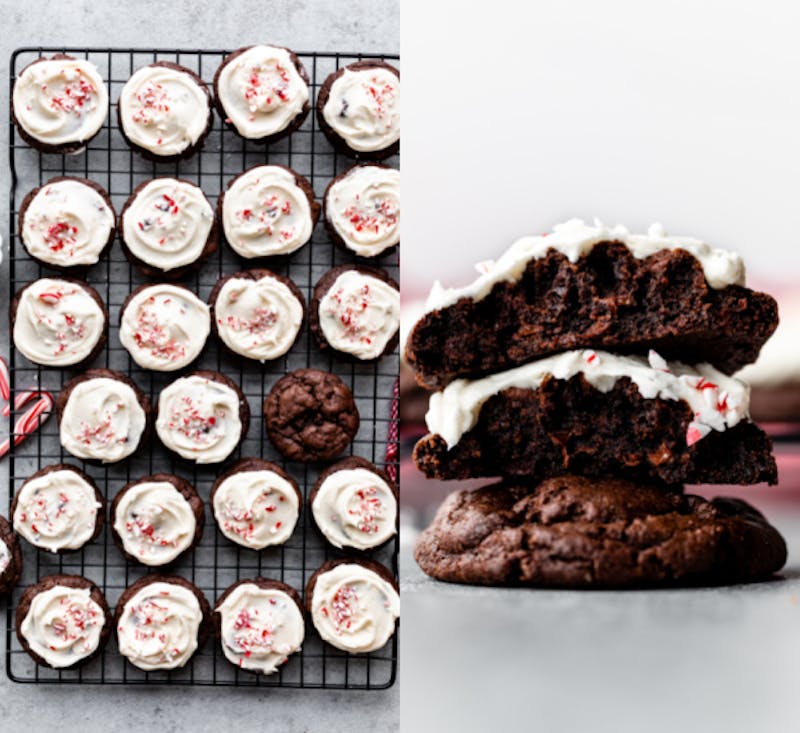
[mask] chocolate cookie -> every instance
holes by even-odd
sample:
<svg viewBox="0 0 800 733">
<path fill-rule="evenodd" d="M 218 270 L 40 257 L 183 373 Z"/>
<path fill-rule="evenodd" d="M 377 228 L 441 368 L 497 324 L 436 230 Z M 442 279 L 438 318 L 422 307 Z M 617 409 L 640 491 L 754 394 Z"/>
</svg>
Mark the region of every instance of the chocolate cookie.
<svg viewBox="0 0 800 733">
<path fill-rule="evenodd" d="M 359 414 L 351 391 L 341 379 L 333 374 L 313 369 L 299 369 L 284 376 L 273 386 L 263 405 L 266 431 L 273 445 L 286 459 L 301 462 L 325 461 L 336 457 L 350 445 L 359 428 Z"/>
<path fill-rule="evenodd" d="M 441 506 L 431 526 L 422 533 L 415 547 L 415 558 L 425 572 L 438 580 L 485 585 L 524 585 L 571 588 L 616 588 L 733 583 L 766 579 L 786 563 L 786 544 L 781 536 L 756 509 L 741 500 L 722 498 L 711 500 L 613 478 L 591 479 L 568 475 L 547 480 L 538 485 L 522 481 L 511 481 L 473 490 L 454 491 Z"/>
<path fill-rule="evenodd" d="M 0 514 L 0 595 L 10 593 L 18 582 L 22 572 L 23 560 L 19 543 L 10 523 Z"/>
</svg>

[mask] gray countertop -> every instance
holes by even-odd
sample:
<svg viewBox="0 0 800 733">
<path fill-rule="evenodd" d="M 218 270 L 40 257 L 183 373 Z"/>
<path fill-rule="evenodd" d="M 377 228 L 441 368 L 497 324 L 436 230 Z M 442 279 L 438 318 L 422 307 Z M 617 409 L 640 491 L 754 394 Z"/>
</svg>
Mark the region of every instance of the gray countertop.
<svg viewBox="0 0 800 733">
<path fill-rule="evenodd" d="M 305 51 L 330 51 L 397 52 L 399 48 L 399 1 L 351 0 L 346 3 L 335 0 L 273 0 L 268 3 L 245 0 L 229 0 L 225 3 L 200 3 L 181 0 L 165 3 L 143 0 L 136 2 L 74 0 L 57 6 L 46 0 L 28 0 L 23 3 L 0 0 L 0 11 L 5 31 L 0 39 L 0 107 L 5 117 L 8 106 L 8 58 L 15 47 L 27 45 L 66 45 L 199 48 L 232 48 L 265 41 Z M 334 692 L 310 690 L 209 688 L 120 688 L 16 685 L 8 680 L 0 673 L 0 716 L 3 730 L 47 731 L 80 729 L 85 731 L 158 729 L 164 733 L 181 730 L 226 730 L 233 724 L 240 729 L 297 732 L 323 729 L 329 733 L 366 730 L 389 731 L 398 729 L 399 685 L 383 692 Z M 8 304 L 8 248 L 4 241 L 0 281 L 0 310 L 5 314 Z M 7 507 L 7 464 L 0 461 L 0 507 Z M 0 196 L 8 192 L 9 176 L 6 163 L 0 167 Z M 8 124 L 0 124 L 0 149 L 7 149 Z M 0 332 L 0 353 L 8 354 L 8 332 Z M 7 212 L 0 211 L 0 232 L 8 232 Z M 5 604 L 0 600 L 0 615 L 5 613 Z"/>
</svg>

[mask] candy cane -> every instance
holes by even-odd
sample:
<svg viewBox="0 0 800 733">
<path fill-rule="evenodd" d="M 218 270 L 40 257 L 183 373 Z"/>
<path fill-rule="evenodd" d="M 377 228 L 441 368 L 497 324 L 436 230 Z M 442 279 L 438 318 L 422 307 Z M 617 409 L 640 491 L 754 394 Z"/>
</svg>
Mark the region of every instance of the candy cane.
<svg viewBox="0 0 800 733">
<path fill-rule="evenodd" d="M 48 392 L 39 392 L 27 391 L 15 396 L 15 410 L 30 401 L 34 396 L 38 396 L 38 400 L 16 421 L 12 435 L 14 447 L 18 445 L 33 434 L 49 417 L 52 412 L 55 403 L 52 395 Z M 10 437 L 0 444 L 0 457 L 4 456 L 10 451 L 11 445 Z"/>
<path fill-rule="evenodd" d="M 0 397 L 3 401 L 8 402 L 10 398 L 10 380 L 8 366 L 6 360 L 0 355 Z"/>
</svg>

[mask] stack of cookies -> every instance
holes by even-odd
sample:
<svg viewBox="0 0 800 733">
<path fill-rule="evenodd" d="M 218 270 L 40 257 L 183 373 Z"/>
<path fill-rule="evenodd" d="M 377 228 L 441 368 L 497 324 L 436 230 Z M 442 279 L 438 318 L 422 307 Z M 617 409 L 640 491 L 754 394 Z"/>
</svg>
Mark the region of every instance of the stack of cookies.
<svg viewBox="0 0 800 733">
<path fill-rule="evenodd" d="M 767 577 L 784 566 L 787 551 L 782 537 L 757 510 L 739 499 L 705 499 L 684 492 L 684 484 L 735 484 L 776 483 L 777 470 L 769 437 L 749 418 L 749 386 L 730 375 L 754 360 L 778 323 L 776 302 L 769 296 L 746 288 L 741 257 L 692 238 L 667 236 L 657 224 L 644 235 L 572 219 L 546 235 L 521 238 L 497 261 L 480 265 L 480 277 L 462 289 L 433 288 L 425 312 L 408 337 L 406 356 L 420 384 L 433 390 L 426 419 L 430 433 L 415 446 L 415 463 L 428 478 L 502 477 L 498 484 L 450 494 L 416 545 L 415 558 L 425 572 L 440 580 L 491 585 L 528 585 L 581 588 L 741 582 Z"/>
</svg>

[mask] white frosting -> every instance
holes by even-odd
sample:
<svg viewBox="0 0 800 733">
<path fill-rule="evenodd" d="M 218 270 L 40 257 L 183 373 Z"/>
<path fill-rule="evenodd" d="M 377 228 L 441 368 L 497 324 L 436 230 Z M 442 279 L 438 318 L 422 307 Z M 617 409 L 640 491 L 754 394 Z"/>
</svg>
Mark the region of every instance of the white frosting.
<svg viewBox="0 0 800 733">
<path fill-rule="evenodd" d="M 524 237 L 518 240 L 495 262 L 482 263 L 482 274 L 468 286 L 446 290 L 437 280 L 431 290 L 426 305 L 427 312 L 444 308 L 454 304 L 461 298 L 484 299 L 498 282 L 518 282 L 530 260 L 543 258 L 550 249 L 562 252 L 572 263 L 589 253 L 596 244 L 605 241 L 619 242 L 628 248 L 635 258 L 643 259 L 661 250 L 683 249 L 694 256 L 702 267 L 709 286 L 719 289 L 732 285 L 745 285 L 745 269 L 741 257 L 737 254 L 714 248 L 702 241 L 687 237 L 667 236 L 661 224 L 653 224 L 646 235 L 630 234 L 624 226 L 607 227 L 597 219 L 591 226 L 578 219 L 573 219 L 554 227 L 552 232 L 544 235 Z"/>
<path fill-rule="evenodd" d="M 70 179 L 47 183 L 41 187 L 27 206 L 24 216 L 21 234 L 24 245 L 32 257 L 55 266 L 66 267 L 95 264 L 107 243 L 115 222 L 114 213 L 104 198 L 93 188 L 77 180 Z"/>
<path fill-rule="evenodd" d="M 28 611 L 20 626 L 20 631 L 33 652 L 55 668 L 65 668 L 76 664 L 97 650 L 106 619 L 103 609 L 90 596 L 90 588 L 73 588 L 61 585 L 57 585 L 34 596 Z"/>
<path fill-rule="evenodd" d="M 71 391 L 63 411 L 60 424 L 60 440 L 63 447 L 74 456 L 86 459 L 95 459 L 107 463 L 119 461 L 137 451 L 146 423 L 146 415 L 133 389 L 127 384 L 117 379 L 102 377 L 83 381 L 75 385 Z"/>
<path fill-rule="evenodd" d="M 400 85 L 398 76 L 384 68 L 353 70 L 346 68 L 330 87 L 329 97 L 323 109 L 323 116 L 328 125 L 355 151 L 368 152 L 383 150 L 400 139 Z"/>
<path fill-rule="evenodd" d="M 275 672 L 279 666 L 287 660 L 289 655 L 299 650 L 303 642 L 305 633 L 303 615 L 294 600 L 285 591 L 261 588 L 254 583 L 243 583 L 234 589 L 217 609 L 221 617 L 221 645 L 226 658 L 239 667 L 267 675 Z"/>
<path fill-rule="evenodd" d="M 194 539 L 197 523 L 195 515 L 189 502 L 172 483 L 165 481 L 145 481 L 133 485 L 123 494 L 116 507 L 114 528 L 121 540 L 126 552 L 147 566 L 160 566 L 171 562 L 190 547 Z"/>
<path fill-rule="evenodd" d="M 251 549 L 260 550 L 268 546 L 281 544 L 287 541 L 293 532 L 299 516 L 299 503 L 296 491 L 290 482 L 271 470 L 249 470 L 235 473 L 222 481 L 214 493 L 213 511 L 221 532 L 229 539 L 238 544 Z"/>
<path fill-rule="evenodd" d="M 275 359 L 285 354 L 293 344 L 303 324 L 303 305 L 288 286 L 276 278 L 267 276 L 256 280 L 248 278 L 229 278 L 221 288 L 214 305 L 218 334 L 227 347 L 236 353 L 249 358 L 264 361 Z"/>
<path fill-rule="evenodd" d="M 400 174 L 398 170 L 372 165 L 364 165 L 353 168 L 331 186 L 326 195 L 326 217 L 349 249 L 364 257 L 374 257 L 400 242 Z"/>
<path fill-rule="evenodd" d="M 357 563 L 343 563 L 317 577 L 312 596 L 311 609 L 313 623 L 322 638 L 337 648 L 350 652 L 366 653 L 379 649 L 385 645 L 394 632 L 396 620 L 400 613 L 400 601 L 398 593 L 392 585 L 376 573 Z"/>
<path fill-rule="evenodd" d="M 15 82 L 13 92 L 13 107 L 16 118 L 23 129 L 34 138 L 48 145 L 58 145 L 83 142 L 91 138 L 104 123 L 108 110 L 108 96 L 106 87 L 95 66 L 85 59 L 42 60 L 32 64 L 22 72 Z"/>
<path fill-rule="evenodd" d="M 159 397 L 156 429 L 159 437 L 164 445 L 184 458 L 203 464 L 222 462 L 235 449 L 241 437 L 242 425 L 239 415 L 239 397 L 235 391 L 226 385 L 200 376 L 193 375 L 175 380 L 162 391 Z"/>
<path fill-rule="evenodd" d="M 33 362 L 49 366 L 67 366 L 79 363 L 89 356 L 104 334 L 105 318 L 102 309 L 86 289 L 80 284 L 52 278 L 41 278 L 25 289 L 18 303 L 13 333 L 14 344 L 21 353 Z"/>
<path fill-rule="evenodd" d="M 0 577 L 6 570 L 11 563 L 12 555 L 10 549 L 4 541 L 0 538 Z"/>
<path fill-rule="evenodd" d="M 188 365 L 201 353 L 210 331 L 210 309 L 196 295 L 185 288 L 169 284 L 156 284 L 143 289 L 131 299 L 122 314 L 119 333 L 120 341 L 140 367 L 161 371 L 175 371 Z"/>
<path fill-rule="evenodd" d="M 229 120 L 243 138 L 260 139 L 283 131 L 301 111 L 309 98 L 309 90 L 286 49 L 263 45 L 256 45 L 243 52 L 222 67 L 217 82 L 217 94 Z"/>
<path fill-rule="evenodd" d="M 536 389 L 547 376 L 564 381 L 580 373 L 596 389 L 604 393 L 610 391 L 618 379 L 628 376 L 644 399 L 681 400 L 688 404 L 694 416 L 687 430 L 687 444 L 691 445 L 713 430 L 724 431 L 749 416 L 749 387 L 741 381 L 723 374 L 708 364 L 690 366 L 677 362 L 666 362 L 652 350 L 648 359 L 636 356 L 621 356 L 601 351 L 575 350 L 542 359 L 474 381 L 462 379 L 453 381 L 442 391 L 431 395 L 426 421 L 429 431 L 440 435 L 451 449 L 477 423 L 482 406 L 491 396 L 510 388 Z"/>
<path fill-rule="evenodd" d="M 279 166 L 265 165 L 250 169 L 235 179 L 224 195 L 222 211 L 222 222 L 226 237 L 233 250 L 243 257 L 250 258 L 287 254 L 295 251 L 308 242 L 313 230 L 311 209 L 307 196 L 297 184 L 293 173 Z"/>
<path fill-rule="evenodd" d="M 397 501 L 390 487 L 379 475 L 365 468 L 339 469 L 327 477 L 320 486 L 311 507 L 315 522 L 330 543 L 339 548 L 348 547 L 364 550 L 381 545 L 396 534 Z"/>
<path fill-rule="evenodd" d="M 13 518 L 14 530 L 34 546 L 53 552 L 79 549 L 91 540 L 96 528 L 98 510 L 102 505 L 97 499 L 94 487 L 73 470 L 61 469 L 27 480 L 20 489 Z"/>
<path fill-rule="evenodd" d="M 203 616 L 197 597 L 186 587 L 168 582 L 156 581 L 145 586 L 132 596 L 124 605 L 117 627 L 119 652 L 138 668 L 146 671 L 172 669 L 185 666 L 198 647 L 198 633 Z"/>
<path fill-rule="evenodd" d="M 320 327 L 327 342 L 335 349 L 355 356 L 364 360 L 378 358 L 397 332 L 400 322 L 400 294 L 398 290 L 382 280 L 355 270 L 347 270 L 338 276 L 331 287 L 320 300 L 318 310 Z"/>
<path fill-rule="evenodd" d="M 124 85 L 120 97 L 120 114 L 123 130 L 130 141 L 156 155 L 166 156 L 177 155 L 196 143 L 207 127 L 210 109 L 210 99 L 196 79 L 186 72 L 163 66 L 148 65 L 137 70 Z"/>
<path fill-rule="evenodd" d="M 122 234 L 125 244 L 133 255 L 150 265 L 166 271 L 191 264 L 199 258 L 205 247 L 214 221 L 214 211 L 199 187 L 189 183 L 171 178 L 157 178 L 150 182 L 137 193 L 122 217 Z"/>
</svg>

